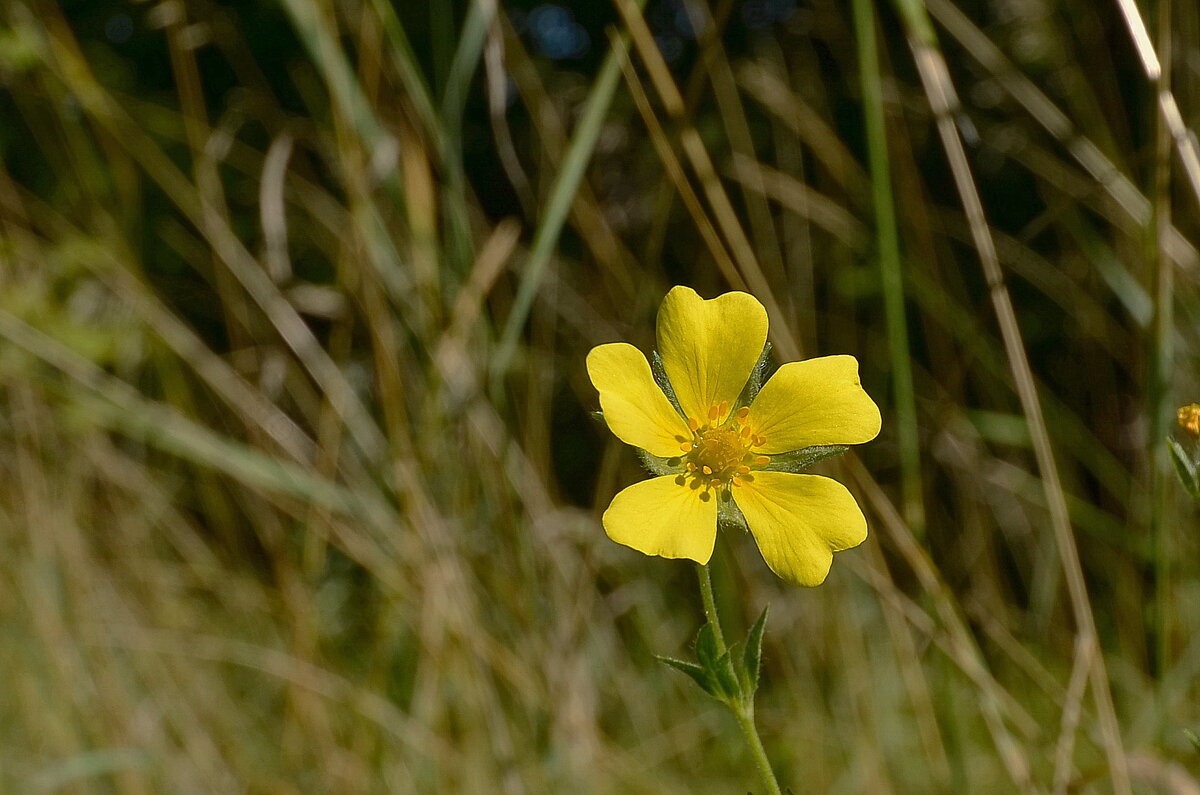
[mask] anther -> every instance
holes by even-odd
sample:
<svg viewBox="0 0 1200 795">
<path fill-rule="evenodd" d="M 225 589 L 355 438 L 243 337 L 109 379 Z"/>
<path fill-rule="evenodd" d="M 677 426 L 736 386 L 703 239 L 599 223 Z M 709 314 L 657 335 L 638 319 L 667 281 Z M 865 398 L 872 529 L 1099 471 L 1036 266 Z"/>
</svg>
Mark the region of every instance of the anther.
<svg viewBox="0 0 1200 795">
<path fill-rule="evenodd" d="M 690 452 L 693 448 L 692 442 L 685 442 L 680 445 L 680 450 L 684 452 Z"/>
<path fill-rule="evenodd" d="M 710 407 L 708 414 L 709 421 L 714 421 L 718 418 L 719 414 L 719 408 L 716 404 Z"/>
<path fill-rule="evenodd" d="M 719 416 L 723 417 L 727 416 L 729 408 L 729 404 L 728 400 L 723 400 L 720 405 L 719 410 Z"/>
<path fill-rule="evenodd" d="M 686 469 L 690 472 L 694 472 L 697 468 L 695 464 L 689 461 L 686 465 Z"/>
<path fill-rule="evenodd" d="M 742 465 L 737 468 L 737 472 L 740 474 L 747 474 L 751 471 L 749 466 Z"/>
<path fill-rule="evenodd" d="M 705 475 L 711 475 L 713 474 L 713 470 L 708 466 L 704 466 L 702 470 Z"/>
<path fill-rule="evenodd" d="M 753 442 L 754 446 L 760 446 L 764 445 L 766 441 L 766 437 L 761 435 L 755 435 L 753 438 Z"/>
<path fill-rule="evenodd" d="M 699 494 L 699 499 L 704 502 L 708 502 L 711 498 L 711 494 L 706 491 Z"/>
<path fill-rule="evenodd" d="M 717 489 L 721 486 L 722 482 L 721 480 L 714 478 L 709 482 L 710 488 Z"/>
<path fill-rule="evenodd" d="M 740 435 L 743 439 L 748 439 L 752 436 L 752 432 L 749 426 L 743 426 Z"/>
<path fill-rule="evenodd" d="M 677 476 L 674 480 L 675 483 L 680 486 L 685 486 L 687 479 L 683 474 Z"/>
<path fill-rule="evenodd" d="M 688 421 L 689 428 L 693 431 L 697 431 L 700 427 L 700 423 L 694 418 L 689 418 Z"/>
<path fill-rule="evenodd" d="M 745 424 L 748 420 L 749 415 L 750 411 L 749 407 L 744 406 L 738 410 L 736 417 L 737 421 L 741 424 Z"/>
<path fill-rule="evenodd" d="M 761 467 L 765 466 L 770 463 L 770 457 L 766 456 L 759 456 L 755 458 L 754 463 L 755 466 Z"/>
</svg>

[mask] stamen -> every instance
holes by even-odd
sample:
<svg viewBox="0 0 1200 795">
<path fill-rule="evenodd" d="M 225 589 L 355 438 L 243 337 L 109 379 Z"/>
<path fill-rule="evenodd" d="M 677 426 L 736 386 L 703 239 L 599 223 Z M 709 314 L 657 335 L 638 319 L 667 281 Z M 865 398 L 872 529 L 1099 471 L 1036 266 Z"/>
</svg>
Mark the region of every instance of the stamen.
<svg viewBox="0 0 1200 795">
<path fill-rule="evenodd" d="M 711 499 L 711 495 L 707 490 L 699 495 L 699 499 L 703 502 L 707 502 Z"/>
<path fill-rule="evenodd" d="M 750 411 L 749 407 L 744 406 L 738 410 L 736 416 L 737 422 L 741 424 L 745 424 L 748 420 L 749 415 Z"/>
<path fill-rule="evenodd" d="M 709 421 L 714 421 L 718 418 L 719 414 L 719 407 L 715 405 L 710 407 L 708 414 Z"/>
<path fill-rule="evenodd" d="M 690 452 L 693 448 L 692 442 L 685 442 L 680 445 L 680 450 L 684 452 Z"/>
<path fill-rule="evenodd" d="M 685 486 L 687 479 L 684 475 L 680 474 L 674 480 L 675 483 L 680 486 Z"/>
<path fill-rule="evenodd" d="M 688 421 L 689 428 L 693 431 L 697 431 L 700 426 L 699 422 L 694 418 L 689 418 Z"/>
<path fill-rule="evenodd" d="M 740 436 L 744 439 L 748 439 L 752 436 L 752 432 L 749 426 L 744 426 L 740 432 Z"/>
<path fill-rule="evenodd" d="M 709 486 L 714 489 L 719 489 L 722 483 L 720 479 L 715 478 L 710 481 Z"/>
<path fill-rule="evenodd" d="M 761 467 L 765 466 L 769 464 L 771 459 L 767 456 L 759 456 L 755 458 L 754 463 L 755 466 Z"/>
<path fill-rule="evenodd" d="M 705 475 L 711 475 L 713 474 L 713 470 L 708 466 L 703 466 L 702 470 Z"/>
<path fill-rule="evenodd" d="M 718 416 L 723 417 L 727 416 L 729 408 L 729 404 L 728 400 L 723 400 L 719 407 L 719 412 Z"/>
<path fill-rule="evenodd" d="M 753 438 L 753 444 L 760 447 L 764 445 L 766 441 L 766 437 L 761 435 L 755 435 Z"/>
<path fill-rule="evenodd" d="M 697 468 L 695 464 L 689 461 L 686 465 L 686 469 L 690 472 L 694 472 Z"/>
<path fill-rule="evenodd" d="M 742 465 L 737 468 L 738 474 L 749 474 L 751 470 L 749 466 Z"/>
</svg>

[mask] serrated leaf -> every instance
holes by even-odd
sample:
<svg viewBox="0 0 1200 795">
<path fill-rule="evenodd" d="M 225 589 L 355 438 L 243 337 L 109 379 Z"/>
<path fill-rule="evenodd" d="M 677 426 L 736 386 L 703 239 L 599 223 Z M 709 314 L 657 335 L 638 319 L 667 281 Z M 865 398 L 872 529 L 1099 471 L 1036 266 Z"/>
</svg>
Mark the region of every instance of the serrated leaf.
<svg viewBox="0 0 1200 795">
<path fill-rule="evenodd" d="M 657 660 L 687 675 L 709 695 L 720 698 L 717 689 L 717 684 L 706 669 L 692 662 L 664 656 L 656 656 Z"/>
<path fill-rule="evenodd" d="M 766 605 L 758 619 L 748 633 L 743 652 L 743 666 L 748 682 L 747 689 L 751 695 L 756 691 L 759 681 L 761 662 L 761 646 L 770 605 Z"/>
<path fill-rule="evenodd" d="M 1200 497 L 1200 478 L 1198 480 L 1196 464 L 1178 442 L 1173 437 L 1167 437 L 1166 439 L 1176 473 L 1183 486 L 1192 497 Z"/>
</svg>

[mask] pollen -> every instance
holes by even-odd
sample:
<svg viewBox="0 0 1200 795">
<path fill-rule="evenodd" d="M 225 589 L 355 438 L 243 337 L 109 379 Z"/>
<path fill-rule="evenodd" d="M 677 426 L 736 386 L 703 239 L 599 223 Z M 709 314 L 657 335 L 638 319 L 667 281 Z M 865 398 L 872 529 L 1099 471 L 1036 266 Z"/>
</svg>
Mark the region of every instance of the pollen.
<svg viewBox="0 0 1200 795">
<path fill-rule="evenodd" d="M 706 422 L 696 418 L 688 418 L 688 424 L 693 433 L 693 439 L 680 447 L 687 454 L 681 458 L 684 469 L 683 477 L 691 489 L 700 491 L 703 498 L 713 491 L 723 498 L 728 498 L 731 486 L 740 486 L 753 480 L 752 471 L 768 465 L 771 459 L 755 452 L 753 448 L 762 445 L 767 440 L 760 434 L 755 434 L 749 424 L 749 409 L 743 406 L 730 414 L 728 400 L 709 408 Z"/>
</svg>

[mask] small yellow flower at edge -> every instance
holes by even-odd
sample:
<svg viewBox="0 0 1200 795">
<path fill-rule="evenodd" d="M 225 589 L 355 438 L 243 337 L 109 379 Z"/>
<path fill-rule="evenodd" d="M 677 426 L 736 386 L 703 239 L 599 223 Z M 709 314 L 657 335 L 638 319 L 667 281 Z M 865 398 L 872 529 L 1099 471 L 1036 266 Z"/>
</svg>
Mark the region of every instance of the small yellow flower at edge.
<svg viewBox="0 0 1200 795">
<path fill-rule="evenodd" d="M 1200 438 L 1200 404 L 1193 403 L 1179 408 L 1177 412 L 1177 422 L 1180 428 L 1193 438 Z"/>
<path fill-rule="evenodd" d="M 631 344 L 614 343 L 597 346 L 587 356 L 587 370 L 599 394 L 604 421 L 620 440 L 677 465 L 673 473 L 638 482 L 616 494 L 601 521 L 610 539 L 649 555 L 709 562 L 715 544 L 719 501 L 734 501 L 767 563 L 778 576 L 792 583 L 814 587 L 825 580 L 835 552 L 858 546 L 867 536 L 866 520 L 848 489 L 828 477 L 771 470 L 771 457 L 813 446 L 858 444 L 872 440 L 881 428 L 880 410 L 860 386 L 857 361 L 853 356 L 829 356 L 781 365 L 747 407 L 736 404 L 766 344 L 768 320 L 764 307 L 751 295 L 734 291 L 706 301 L 689 287 L 674 287 L 664 299 L 657 317 L 657 345 L 663 367 L 682 412 L 677 410 L 655 381 L 646 357 Z"/>
</svg>

